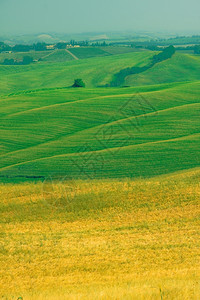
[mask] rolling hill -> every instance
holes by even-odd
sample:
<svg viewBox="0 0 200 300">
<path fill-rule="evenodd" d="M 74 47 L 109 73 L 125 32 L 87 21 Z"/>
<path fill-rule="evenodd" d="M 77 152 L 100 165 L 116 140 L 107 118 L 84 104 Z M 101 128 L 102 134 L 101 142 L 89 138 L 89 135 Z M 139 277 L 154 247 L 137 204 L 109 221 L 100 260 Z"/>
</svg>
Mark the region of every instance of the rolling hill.
<svg viewBox="0 0 200 300">
<path fill-rule="evenodd" d="M 136 88 L 86 89 L 53 89 L 9 96 L 1 100 L 2 121 L 1 126 L 1 144 L 0 169 L 1 175 L 24 176 L 48 176 L 48 174 L 63 174 L 77 178 L 89 178 L 148 177 L 193 168 L 199 164 L 199 157 L 198 153 L 199 145 L 199 113 L 200 105 L 199 100 L 200 84 L 196 82 L 180 83 Z"/>
<path fill-rule="evenodd" d="M 24 56 L 29 56 L 33 58 L 35 60 L 37 60 L 48 55 L 52 53 L 52 51 L 50 51 L 46 50 L 48 51 L 37 51 L 21 52 L 4 53 L 0 53 L 0 63 L 3 63 L 4 59 L 11 59 L 18 60 L 18 61 L 23 59 Z"/>
<path fill-rule="evenodd" d="M 7 59 L 22 60 L 24 56 L 29 56 L 33 58 L 35 60 L 41 60 L 47 62 L 66 62 L 70 60 L 74 60 L 74 58 L 65 50 L 67 49 L 54 49 L 56 50 L 37 51 L 33 51 L 33 50 L 26 52 L 14 52 L 10 53 L 0 52 L 0 64 L 2 64 L 6 58 Z M 105 56 L 112 55 L 123 54 L 133 52 L 139 52 L 144 50 L 129 47 L 119 46 L 94 47 L 90 46 L 91 47 L 70 48 L 68 49 L 70 52 L 75 54 L 78 58 L 79 59 L 84 59 L 88 58 Z"/>
<path fill-rule="evenodd" d="M 199 145 L 199 96 L 200 90 L 199 57 L 177 53 L 173 58 L 157 64 L 143 73 L 126 77 L 127 83 L 134 83 L 135 87 L 113 88 L 97 87 L 108 83 L 117 71 L 131 65 L 140 66 L 146 65 L 154 53 L 145 51 L 65 62 L 53 63 L 42 62 L 38 64 L 26 66 L 0 66 L 0 72 L 2 76 L 0 101 L 1 117 L 0 175 L 3 180 L 8 176 L 28 178 L 35 177 L 41 178 L 53 174 L 63 174 L 77 178 L 91 178 L 148 177 L 194 168 L 199 165 L 198 149 Z M 78 77 L 82 78 L 86 83 L 87 88 L 83 89 L 66 88 Z"/>
<path fill-rule="evenodd" d="M 58 51 L 47 55 L 45 61 L 25 66 L 0 66 L 0 227 L 0 298 L 5 299 L 55 299 L 131 299 L 140 300 L 165 299 L 176 300 L 199 299 L 199 245 L 198 241 L 199 224 L 200 132 L 200 90 L 199 57 L 180 53 L 144 72 L 126 78 L 125 87 L 107 87 L 117 72 L 127 67 L 147 65 L 154 53 L 149 51 L 93 57 L 66 61 L 68 52 Z M 75 78 L 83 78 L 87 88 L 70 88 Z M 92 52 L 83 54 L 92 57 Z"/>
<path fill-rule="evenodd" d="M 81 47 L 79 48 L 71 48 L 69 49 L 71 53 L 75 55 L 78 59 L 83 59 L 95 57 L 98 57 L 111 55 L 110 53 L 103 49 L 99 47 Z"/>
<path fill-rule="evenodd" d="M 1 78 L 0 87 L 0 94 L 8 94 L 24 90 L 28 91 L 38 89 L 44 88 L 67 87 L 72 85 L 75 78 L 82 78 L 86 84 L 86 87 L 91 88 L 107 84 L 112 80 L 112 76 L 123 68 L 133 65 L 140 66 L 147 63 L 153 55 L 153 52 L 134 52 L 132 53 L 84 59 L 77 61 L 46 63 L 48 62 L 42 62 L 25 66 L 0 66 L 0 74 Z M 50 59 L 51 55 L 46 58 Z"/>
<path fill-rule="evenodd" d="M 194 55 L 176 53 L 171 59 L 158 64 L 153 67 L 153 68 L 146 71 L 144 73 L 128 76 L 125 83 L 127 85 L 138 85 L 157 84 L 173 82 L 200 80 L 200 56 Z"/>
<path fill-rule="evenodd" d="M 64 50 L 56 50 L 52 51 L 48 54 L 41 57 L 41 61 L 51 63 L 49 62 L 57 63 L 61 62 L 65 62 L 73 60 L 73 57 L 68 53 Z"/>
</svg>

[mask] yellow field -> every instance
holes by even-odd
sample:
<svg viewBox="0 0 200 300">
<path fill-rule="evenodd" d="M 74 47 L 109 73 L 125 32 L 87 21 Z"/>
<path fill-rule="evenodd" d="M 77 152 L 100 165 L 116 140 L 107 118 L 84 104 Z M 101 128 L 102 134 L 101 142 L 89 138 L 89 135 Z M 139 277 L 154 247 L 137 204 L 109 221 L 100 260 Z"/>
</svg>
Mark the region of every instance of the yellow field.
<svg viewBox="0 0 200 300">
<path fill-rule="evenodd" d="M 200 171 L 197 169 L 186 173 L 146 180 L 133 181 L 129 180 L 83 181 L 57 181 L 41 183 L 9 184 L 1 185 L 0 203 L 1 237 L 0 258 L 1 262 L 0 277 L 0 299 L 171 299 L 199 299 L 200 291 L 199 277 L 200 273 L 198 216 L 200 211 L 198 204 L 200 194 L 199 179 Z"/>
</svg>

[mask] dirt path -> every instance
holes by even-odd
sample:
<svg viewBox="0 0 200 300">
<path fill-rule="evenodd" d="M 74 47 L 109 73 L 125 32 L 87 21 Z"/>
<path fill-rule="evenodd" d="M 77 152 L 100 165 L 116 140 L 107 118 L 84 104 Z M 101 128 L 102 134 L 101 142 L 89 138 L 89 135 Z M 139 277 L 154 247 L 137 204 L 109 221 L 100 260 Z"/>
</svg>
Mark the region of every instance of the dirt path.
<svg viewBox="0 0 200 300">
<path fill-rule="evenodd" d="M 48 54 L 40 58 L 42 58 L 43 59 L 50 56 L 59 50 L 56 49 L 52 51 Z"/>
<path fill-rule="evenodd" d="M 71 55 L 75 60 L 79 60 L 79 58 L 77 57 L 67 49 L 64 50 Z"/>
</svg>

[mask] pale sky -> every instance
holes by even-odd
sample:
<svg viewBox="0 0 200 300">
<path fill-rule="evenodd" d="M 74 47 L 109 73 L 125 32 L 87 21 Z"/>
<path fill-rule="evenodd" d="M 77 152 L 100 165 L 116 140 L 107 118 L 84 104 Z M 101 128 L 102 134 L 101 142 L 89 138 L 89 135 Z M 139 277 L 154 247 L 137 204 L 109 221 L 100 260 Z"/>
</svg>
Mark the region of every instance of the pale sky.
<svg viewBox="0 0 200 300">
<path fill-rule="evenodd" d="M 132 30 L 165 31 L 175 32 L 182 31 L 200 31 L 200 0 L 170 0 L 166 1 L 162 0 L 71 0 L 0 0 L 0 34 L 31 33 L 51 32 L 70 33 L 90 32 L 99 31 L 99 32 L 108 31 Z"/>
</svg>

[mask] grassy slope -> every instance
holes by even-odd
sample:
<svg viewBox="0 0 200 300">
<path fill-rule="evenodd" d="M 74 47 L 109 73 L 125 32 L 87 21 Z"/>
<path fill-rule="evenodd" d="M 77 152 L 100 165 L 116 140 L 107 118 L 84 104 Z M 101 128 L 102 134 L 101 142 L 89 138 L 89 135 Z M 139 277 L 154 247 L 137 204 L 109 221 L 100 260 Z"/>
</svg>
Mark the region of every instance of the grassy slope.
<svg viewBox="0 0 200 300">
<path fill-rule="evenodd" d="M 77 58 L 82 59 L 93 57 L 100 56 L 107 56 L 111 54 L 105 50 L 105 51 L 102 49 L 98 47 L 82 47 L 80 48 L 70 48 L 69 51 L 74 54 Z"/>
<path fill-rule="evenodd" d="M 73 57 L 68 54 L 65 50 L 48 50 L 46 51 L 35 51 L 11 53 L 0 53 L 0 63 L 2 63 L 3 62 L 5 58 L 11 59 L 12 58 L 18 60 L 22 60 L 24 56 L 30 56 L 34 59 L 44 58 L 44 62 L 45 61 L 53 62 L 51 61 L 57 62 L 73 60 Z M 114 46 L 107 46 L 105 47 L 92 47 L 70 48 L 69 50 L 76 55 L 77 53 L 78 58 L 83 59 L 91 57 L 105 56 L 110 55 L 122 54 L 132 52 L 138 52 L 142 51 L 139 49 L 135 49 L 128 47 L 118 46 L 112 47 Z"/>
<path fill-rule="evenodd" d="M 200 84 L 191 80 L 197 80 L 195 65 L 186 70 L 179 64 L 170 69 L 171 77 L 166 76 L 165 69 L 160 70 L 160 76 L 175 80 L 172 70 L 180 68 L 184 73 L 181 80 L 190 82 L 143 86 L 131 88 L 123 88 L 97 89 L 92 87 L 109 81 L 115 71 L 133 64 L 144 64 L 151 53 L 147 53 L 120 55 L 82 61 L 47 65 L 46 63 L 24 67 L 0 67 L 1 81 L 1 91 L 0 106 L 1 115 L 0 174 L 17 175 L 44 175 L 48 177 L 43 182 L 18 184 L 10 184 L 0 185 L 0 296 L 4 299 L 70 299 L 154 299 L 179 300 L 198 299 L 200 293 L 198 284 L 199 272 L 198 230 L 199 198 L 199 127 L 199 104 Z M 80 90 L 59 88 L 67 85 L 79 73 L 91 88 Z M 65 175 L 69 178 L 82 175 L 86 178 L 109 177 L 119 177 L 115 180 L 65 181 Z M 120 177 L 143 177 L 154 176 L 158 174 L 166 175 L 152 179 L 124 179 Z M 52 181 L 51 174 L 63 175 L 60 179 Z"/>
<path fill-rule="evenodd" d="M 175 84 L 159 86 L 152 86 L 148 88 L 138 88 L 82 90 L 67 89 L 49 90 L 11 96 L 1 100 L 2 121 L 1 130 L 1 143 L 0 170 L 4 173 L 34 175 L 47 175 L 54 172 L 79 177 L 120 177 L 127 176 L 136 177 L 140 176 L 147 177 L 174 171 L 192 168 L 199 164 L 198 148 L 199 144 L 199 93 L 200 85 L 197 83 Z"/>
<path fill-rule="evenodd" d="M 120 47 L 116 46 L 105 46 L 107 47 L 102 47 L 100 48 L 108 53 L 113 55 L 126 53 L 133 52 L 134 52 L 147 51 L 142 49 L 137 49 L 129 47 L 121 46 Z"/>
<path fill-rule="evenodd" d="M 49 88 L 69 86 L 73 83 L 74 78 L 81 77 L 89 88 L 107 84 L 112 80 L 113 75 L 122 69 L 132 66 L 141 66 L 147 64 L 149 58 L 152 57 L 153 53 L 148 51 L 142 52 L 134 52 L 125 54 L 115 55 L 104 57 L 85 59 L 79 61 L 59 62 L 63 59 L 62 55 L 67 56 L 69 60 L 73 57 L 68 57 L 69 53 L 63 53 L 61 49 L 62 54 L 57 55 L 57 51 L 44 59 L 47 61 L 27 66 L 0 66 L 0 74 L 1 78 L 0 87 L 0 94 L 10 93 L 10 91 L 15 92 L 22 90 L 32 90 L 44 88 Z M 200 60 L 198 56 L 186 55 L 177 53 L 172 59 L 158 64 L 151 69 L 141 74 L 128 76 L 124 85 L 136 86 L 140 85 L 165 83 L 179 81 L 186 81 L 199 80 L 200 78 L 199 72 Z M 53 61 L 49 65 L 48 61 Z M 53 60 L 57 60 L 56 64 Z"/>
<path fill-rule="evenodd" d="M 13 53 L 15 52 L 11 53 L 0 53 L 0 63 L 2 63 L 6 58 L 9 59 L 22 60 L 24 56 L 29 56 L 33 58 L 34 59 L 38 60 L 38 59 L 48 55 L 52 53 L 52 51 L 31 51 L 27 52 L 21 52 Z"/>
<path fill-rule="evenodd" d="M 49 62 L 65 62 L 69 61 L 74 60 L 72 56 L 64 50 L 54 50 L 56 51 L 52 51 L 51 54 L 47 55 L 42 57 L 42 61 Z"/>
<path fill-rule="evenodd" d="M 171 59 L 163 62 L 156 65 L 152 68 L 143 73 L 129 76 L 126 79 L 126 85 L 137 85 L 158 84 L 170 82 L 176 82 L 185 81 L 200 80 L 200 56 L 176 53 Z"/>
<path fill-rule="evenodd" d="M 0 75 L 1 79 L 0 86 L 0 94 L 4 94 L 24 90 L 33 90 L 41 88 L 50 88 L 71 86 L 75 78 L 82 78 L 86 84 L 87 87 L 95 87 L 99 85 L 104 85 L 110 82 L 114 73 L 118 72 L 121 69 L 130 66 L 137 65 L 139 66 L 147 63 L 149 58 L 154 54 L 151 52 L 135 52 L 133 53 L 86 59 L 62 63 L 54 63 L 48 64 L 44 62 L 28 65 L 30 66 L 0 66 Z"/>
<path fill-rule="evenodd" d="M 101 56 L 115 55 L 128 53 L 133 52 L 139 52 L 142 50 L 134 49 L 129 47 L 117 46 L 108 46 L 104 47 L 88 47 L 74 48 L 70 48 L 69 50 L 80 59 L 92 57 Z"/>
<path fill-rule="evenodd" d="M 149 299 L 183 300 L 197 299 L 200 292 L 198 283 L 199 273 L 198 228 L 199 224 L 198 219 L 199 210 L 198 201 L 200 193 L 199 187 L 200 169 L 195 169 L 181 174 L 175 174 L 170 177 L 147 180 L 85 181 L 53 182 L 48 182 L 33 184 L 22 184 L 1 186 L 0 200 L 1 239 L 0 258 L 1 263 L 0 278 L 0 295 L 5 299 L 16 299 L 20 297 L 27 299 L 134 299 L 140 300 Z"/>
</svg>

